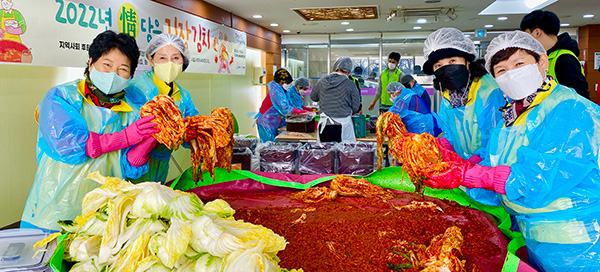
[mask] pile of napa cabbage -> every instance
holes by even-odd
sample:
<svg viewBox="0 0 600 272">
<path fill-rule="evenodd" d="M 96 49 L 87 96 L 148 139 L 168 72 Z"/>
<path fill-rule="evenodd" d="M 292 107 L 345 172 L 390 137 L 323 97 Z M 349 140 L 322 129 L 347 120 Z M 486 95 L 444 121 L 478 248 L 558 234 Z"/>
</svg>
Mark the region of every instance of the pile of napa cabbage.
<svg viewBox="0 0 600 272">
<path fill-rule="evenodd" d="M 287 241 L 268 228 L 233 219 L 234 211 L 225 200 L 218 199 L 204 204 L 196 195 L 175 190 L 157 183 L 151 182 L 136 184 L 114 177 L 105 177 L 96 172 L 88 177 L 103 185 L 87 194 L 82 201 L 82 213 L 73 221 L 63 221 L 59 222 L 66 236 L 64 260 L 75 263 L 70 271 L 211 271 L 220 272 L 259 271 L 263 272 L 298 271 L 302 270 L 287 270 L 279 267 L 277 253 L 285 248 Z M 56 239 L 62 233 L 56 233 L 35 245 L 42 246 Z"/>
</svg>

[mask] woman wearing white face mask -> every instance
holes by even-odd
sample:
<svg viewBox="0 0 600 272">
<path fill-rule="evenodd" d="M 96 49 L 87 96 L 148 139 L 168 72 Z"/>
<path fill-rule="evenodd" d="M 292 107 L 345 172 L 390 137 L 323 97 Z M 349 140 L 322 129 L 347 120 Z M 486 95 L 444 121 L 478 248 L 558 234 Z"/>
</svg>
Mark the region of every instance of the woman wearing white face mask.
<svg viewBox="0 0 600 272">
<path fill-rule="evenodd" d="M 287 90 L 286 95 L 292 107 L 305 110 L 309 110 L 309 108 L 303 106 L 304 95 L 308 92 L 308 88 L 310 87 L 310 82 L 306 77 L 301 77 L 296 79 L 291 87 Z"/>
<path fill-rule="evenodd" d="M 127 97 L 136 104 L 138 108 L 158 95 L 167 95 L 171 97 L 178 106 L 184 118 L 186 117 L 198 115 L 198 111 L 193 103 L 189 92 L 174 80 L 189 66 L 189 51 L 186 49 L 184 41 L 176 35 L 164 33 L 156 36 L 149 42 L 146 52 L 149 62 L 153 69 L 138 76 L 130 82 L 135 91 L 128 92 Z M 150 169 L 147 174 L 138 179 L 137 181 L 152 181 L 165 183 L 167 177 L 172 150 L 171 150 L 155 141 L 148 140 L 142 144 L 146 150 L 152 150 L 149 154 L 149 159 Z M 145 152 L 144 148 L 140 145 L 139 152 Z M 146 161 L 139 161 L 140 165 Z M 183 147 L 187 147 L 186 143 Z"/>
<path fill-rule="evenodd" d="M 90 173 L 98 171 L 103 175 L 129 179 L 138 177 L 148 170 L 148 166 L 134 167 L 125 158 L 131 149 L 147 139 L 152 138 L 151 133 L 157 132 L 156 125 L 150 121 L 155 117 L 148 117 L 138 120 L 139 116 L 133 111 L 130 101 L 124 97 L 127 89 L 129 79 L 136 69 L 139 51 L 134 39 L 126 34 L 117 34 L 111 31 L 105 31 L 97 36 L 90 45 L 88 66 L 84 72 L 85 78 L 59 85 L 49 90 L 39 104 L 39 122 L 37 152 L 38 165 L 33 185 L 22 216 L 21 227 L 28 228 L 38 228 L 56 231 L 61 230 L 56 221 L 73 219 L 81 213 L 81 202 L 85 194 L 100 185 L 87 178 Z"/>
<path fill-rule="evenodd" d="M 572 89 L 559 84 L 547 77 L 548 58 L 542 45 L 525 32 L 515 31 L 500 35 L 491 41 L 486 56 L 487 68 L 496 79 L 501 90 L 514 101 L 503 109 L 504 127 L 495 129 L 490 138 L 488 149 L 491 168 L 458 161 L 453 169 L 439 175 L 430 175 L 425 183 L 438 188 L 452 188 L 461 184 L 467 187 L 495 190 L 507 211 L 515 216 L 529 251 L 529 259 L 533 266 L 543 271 L 600 271 L 598 256 L 600 252 L 600 232 L 598 225 L 600 218 L 600 172 L 599 168 L 600 132 L 600 107 L 579 95 Z M 460 177 L 455 180 L 443 178 L 449 174 Z"/>
</svg>

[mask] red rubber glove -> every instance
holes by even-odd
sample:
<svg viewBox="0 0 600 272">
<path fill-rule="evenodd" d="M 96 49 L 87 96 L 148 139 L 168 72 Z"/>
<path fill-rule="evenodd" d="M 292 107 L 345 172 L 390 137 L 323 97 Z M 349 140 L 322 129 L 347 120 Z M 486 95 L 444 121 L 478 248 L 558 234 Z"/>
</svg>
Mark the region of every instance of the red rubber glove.
<svg viewBox="0 0 600 272">
<path fill-rule="evenodd" d="M 296 114 L 309 113 L 310 111 L 300 109 L 294 108 L 293 107 L 292 114 Z"/>
<path fill-rule="evenodd" d="M 159 144 L 157 140 L 152 136 L 150 136 L 140 142 L 130 149 L 127 154 L 127 160 L 132 166 L 139 167 L 145 164 L 149 161 L 149 154 L 151 150 Z"/>
<path fill-rule="evenodd" d="M 86 142 L 86 154 L 92 158 L 96 158 L 103 154 L 126 148 L 139 143 L 153 133 L 160 131 L 152 121 L 156 117 L 152 116 L 147 116 L 136 121 L 124 129 L 120 132 L 104 134 L 101 134 L 90 132 L 89 136 Z"/>
<path fill-rule="evenodd" d="M 199 137 L 198 132 L 192 129 L 186 129 L 185 137 L 184 138 L 186 142 L 189 142 L 190 140 L 198 138 Z"/>
</svg>

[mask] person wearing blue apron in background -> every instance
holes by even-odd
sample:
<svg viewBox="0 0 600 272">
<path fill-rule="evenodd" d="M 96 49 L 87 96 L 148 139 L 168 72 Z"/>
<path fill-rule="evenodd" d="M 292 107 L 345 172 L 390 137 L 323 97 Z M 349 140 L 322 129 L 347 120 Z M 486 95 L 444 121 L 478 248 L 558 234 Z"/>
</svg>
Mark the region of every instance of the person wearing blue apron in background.
<svg viewBox="0 0 600 272">
<path fill-rule="evenodd" d="M 408 132 L 413 133 L 428 133 L 436 137 L 441 131 L 437 124 L 436 116 L 430 110 L 422 99 L 409 89 L 404 87 L 401 83 L 395 82 L 390 82 L 387 87 L 387 91 L 391 100 L 393 101 L 393 106 L 387 111 L 399 115 L 406 126 Z"/>
<path fill-rule="evenodd" d="M 89 174 L 98 171 L 101 175 L 127 179 L 137 178 L 149 170 L 148 162 L 138 167 L 131 165 L 130 161 L 138 161 L 137 157 L 127 156 L 131 149 L 150 138 L 152 133 L 158 132 L 152 116 L 139 119 L 139 115 L 132 109 L 132 104 L 126 97 L 130 77 L 134 74 L 139 56 L 139 50 L 134 39 L 125 33 L 118 34 L 109 30 L 98 35 L 90 45 L 88 66 L 85 71 L 85 78 L 62 84 L 50 89 L 39 104 L 39 123 L 37 147 L 37 168 L 34 181 L 22 215 L 21 228 L 37 228 L 47 231 L 60 231 L 57 220 L 72 220 L 81 213 L 82 198 L 88 193 L 101 185 L 87 178 Z M 138 153 L 137 156 L 144 157 L 148 154 Z"/>
<path fill-rule="evenodd" d="M 152 100 L 156 95 L 167 95 L 172 98 L 182 114 L 183 118 L 198 115 L 199 113 L 193 102 L 189 92 L 174 80 L 189 66 L 189 52 L 181 38 L 172 34 L 164 33 L 153 37 L 154 38 L 148 43 L 146 54 L 152 69 L 133 79 L 131 83 L 135 91 L 128 92 L 127 97 L 134 102 L 137 112 L 147 102 Z M 139 182 L 150 181 L 165 183 L 167 178 L 172 150 L 152 139 L 147 139 L 149 140 L 141 144 L 147 149 L 151 150 L 149 157 L 150 169 L 145 175 L 135 180 L 135 183 Z M 183 146 L 189 148 L 188 144 L 184 142 Z"/>
<path fill-rule="evenodd" d="M 310 87 L 310 81 L 304 77 L 300 77 L 293 81 L 293 83 L 289 90 L 287 90 L 286 95 L 288 100 L 292 107 L 298 109 L 311 110 L 303 105 L 304 98 L 303 97 L 306 93 Z"/>
<path fill-rule="evenodd" d="M 489 166 L 477 165 L 464 161 L 456 161 L 454 167 L 439 175 L 426 173 L 426 185 L 436 188 L 453 188 L 460 184 L 472 188 L 484 188 L 495 191 L 507 211 L 515 217 L 528 249 L 530 264 L 541 271 L 551 272 L 576 271 L 600 271 L 600 227 L 600 166 L 600 107 L 579 95 L 575 90 L 559 84 L 545 75 L 549 60 L 543 46 L 526 32 L 514 31 L 499 35 L 491 41 L 485 57 L 487 68 L 495 78 L 502 91 L 513 100 L 503 110 L 503 126 L 494 129 L 488 145 Z M 449 174 L 458 178 L 454 180 L 446 178 Z"/>
<path fill-rule="evenodd" d="M 502 116 L 500 110 L 506 103 L 506 99 L 494 80 L 487 72 L 481 61 L 475 61 L 475 48 L 473 42 L 464 36 L 462 32 L 455 28 L 441 28 L 430 34 L 424 43 L 424 54 L 426 61 L 423 66 L 424 74 L 435 75 L 434 87 L 441 92 L 442 99 L 438 114 L 438 123 L 444 134 L 442 141 L 453 149 L 459 156 L 474 163 L 479 163 L 486 155 L 486 149 L 492 129 L 502 124 Z M 491 205 L 500 205 L 493 192 L 482 189 L 466 190 L 470 197 L 484 204 Z"/>
<path fill-rule="evenodd" d="M 353 68 L 353 64 L 351 59 L 347 57 L 340 57 L 333 65 L 334 72 L 320 79 L 312 91 L 311 95 L 311 99 L 319 103 L 320 117 L 317 129 L 322 132 L 328 124 L 341 124 L 341 141 L 356 141 L 353 123 L 351 119 L 351 115 L 359 110 L 360 104 L 360 93 L 353 81 L 348 78 Z M 317 133 L 320 142 L 320 133 Z"/>
<path fill-rule="evenodd" d="M 260 107 L 259 113 L 255 116 L 260 140 L 262 143 L 270 141 L 275 141 L 275 137 L 277 136 L 279 127 L 281 127 L 287 114 L 295 114 L 306 113 L 307 111 L 302 109 L 294 108 L 288 99 L 286 92 L 291 89 L 292 77 L 286 69 L 280 68 L 274 73 L 274 80 L 267 84 L 268 92 Z"/>
<path fill-rule="evenodd" d="M 422 99 L 430 110 L 432 109 L 431 98 L 429 94 L 424 87 L 417 82 L 411 75 L 408 74 L 401 77 L 400 82 L 405 88 L 409 89 Z"/>
</svg>

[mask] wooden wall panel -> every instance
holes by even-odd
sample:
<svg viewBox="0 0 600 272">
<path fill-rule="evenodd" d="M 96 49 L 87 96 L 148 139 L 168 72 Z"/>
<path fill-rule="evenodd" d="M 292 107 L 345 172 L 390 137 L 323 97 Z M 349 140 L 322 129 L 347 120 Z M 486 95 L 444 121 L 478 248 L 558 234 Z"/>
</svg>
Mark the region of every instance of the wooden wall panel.
<svg viewBox="0 0 600 272">
<path fill-rule="evenodd" d="M 594 25 L 587 25 L 580 28 L 578 33 L 579 47 L 582 52 L 580 55 L 580 60 L 584 60 L 586 64 L 584 68 L 590 94 L 590 99 L 600 105 L 600 97 L 596 91 L 595 86 L 596 84 L 600 84 L 600 71 L 594 68 L 594 52 L 600 52 L 600 24 L 596 24 Z"/>
</svg>

